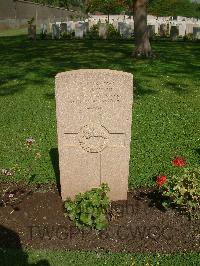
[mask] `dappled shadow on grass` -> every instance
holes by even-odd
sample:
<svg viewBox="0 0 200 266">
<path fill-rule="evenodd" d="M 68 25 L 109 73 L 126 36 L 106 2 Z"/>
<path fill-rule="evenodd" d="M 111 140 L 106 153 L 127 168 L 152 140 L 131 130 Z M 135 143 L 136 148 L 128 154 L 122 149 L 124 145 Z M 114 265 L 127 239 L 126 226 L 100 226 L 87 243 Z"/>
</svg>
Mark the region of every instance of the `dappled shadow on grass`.
<svg viewBox="0 0 200 266">
<path fill-rule="evenodd" d="M 175 82 L 169 81 L 171 82 L 165 82 L 166 86 L 170 89 L 178 93 L 180 93 L 185 94 L 189 92 L 189 85 L 182 83 L 178 82 L 180 83 L 178 83 L 174 81 Z"/>
<path fill-rule="evenodd" d="M 140 96 L 157 92 L 153 88 L 147 88 L 143 81 L 143 77 L 145 77 L 145 84 L 150 83 L 152 79 L 159 79 L 159 75 L 171 75 L 180 79 L 180 75 L 183 77 L 189 74 L 191 79 L 196 77 L 199 72 L 197 62 L 200 57 L 199 44 L 195 43 L 174 43 L 167 41 L 159 42 L 157 41 L 153 43 L 154 50 L 158 53 L 157 59 L 153 60 L 136 60 L 131 57 L 133 46 L 131 41 L 119 41 L 87 40 L 83 41 L 79 40 L 42 40 L 32 41 L 28 40 L 23 36 L 15 36 L 11 37 L 1 37 L 0 41 L 1 57 L 0 55 L 1 65 L 1 69 L 0 76 L 1 80 L 0 95 L 2 96 L 11 95 L 22 92 L 29 87 L 39 86 L 43 86 L 51 80 L 54 80 L 55 75 L 60 72 L 74 69 L 89 68 L 106 68 L 125 71 L 133 74 L 137 83 L 135 95 Z M 170 81 L 166 86 L 170 89 L 177 90 L 185 93 L 185 90 L 181 90 L 178 85 Z M 53 94 L 44 96 L 50 99 L 54 98 Z"/>
</svg>

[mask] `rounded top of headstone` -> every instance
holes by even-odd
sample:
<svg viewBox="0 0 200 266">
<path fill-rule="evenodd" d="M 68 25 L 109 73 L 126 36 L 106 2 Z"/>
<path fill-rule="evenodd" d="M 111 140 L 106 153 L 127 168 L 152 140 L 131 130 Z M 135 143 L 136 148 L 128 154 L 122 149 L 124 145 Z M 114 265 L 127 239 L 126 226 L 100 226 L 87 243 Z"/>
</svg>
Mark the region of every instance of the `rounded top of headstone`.
<svg viewBox="0 0 200 266">
<path fill-rule="evenodd" d="M 125 76 L 129 77 L 133 77 L 134 76 L 130 73 L 122 71 L 107 69 L 80 69 L 78 70 L 74 70 L 58 73 L 56 76 L 56 78 L 61 78 L 68 75 L 78 75 L 82 74 L 86 75 L 99 74 L 109 75 L 107 74 L 116 75 Z"/>
</svg>

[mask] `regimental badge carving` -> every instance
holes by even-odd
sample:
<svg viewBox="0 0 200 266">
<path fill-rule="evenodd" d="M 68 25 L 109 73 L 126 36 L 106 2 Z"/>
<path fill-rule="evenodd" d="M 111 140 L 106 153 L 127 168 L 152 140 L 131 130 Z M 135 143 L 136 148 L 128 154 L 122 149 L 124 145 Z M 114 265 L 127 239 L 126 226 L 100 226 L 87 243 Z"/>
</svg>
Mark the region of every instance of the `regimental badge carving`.
<svg viewBox="0 0 200 266">
<path fill-rule="evenodd" d="M 109 133 L 106 128 L 99 124 L 88 124 L 81 128 L 80 132 L 78 134 L 78 139 L 81 146 L 84 150 L 90 153 L 99 153 L 104 149 L 107 147 L 109 137 Z"/>
</svg>

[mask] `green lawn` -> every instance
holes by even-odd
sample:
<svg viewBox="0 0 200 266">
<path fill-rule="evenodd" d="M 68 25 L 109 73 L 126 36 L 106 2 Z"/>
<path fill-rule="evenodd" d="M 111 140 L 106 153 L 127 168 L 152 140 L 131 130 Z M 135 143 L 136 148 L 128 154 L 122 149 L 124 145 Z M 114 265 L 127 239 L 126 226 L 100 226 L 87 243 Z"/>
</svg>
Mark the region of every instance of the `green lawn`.
<svg viewBox="0 0 200 266">
<path fill-rule="evenodd" d="M 190 253 L 186 254 L 178 253 L 173 255 L 147 254 L 134 254 L 118 253 L 90 252 L 85 252 L 63 251 L 31 251 L 23 252 L 17 251 L 9 250 L 5 252 L 0 251 L 0 265 L 9 266 L 25 266 L 29 265 L 48 266 L 48 265 L 53 266 L 100 266 L 104 265 L 111 266 L 172 266 L 196 266 L 200 264 L 200 255 L 197 253 Z"/>
<path fill-rule="evenodd" d="M 55 169 L 57 172 L 57 149 L 56 120 L 54 90 L 54 78 L 57 72 L 83 68 L 107 68 L 131 72 L 134 76 L 134 97 L 132 135 L 130 168 L 129 187 L 133 188 L 145 185 L 152 186 L 154 182 L 152 178 L 161 172 L 168 174 L 171 170 L 171 159 L 177 155 L 184 156 L 189 164 L 198 166 L 200 157 L 200 93 L 199 89 L 200 65 L 200 43 L 181 42 L 175 43 L 166 41 L 154 42 L 153 47 L 157 54 L 157 59 L 153 61 L 136 61 L 130 57 L 134 45 L 129 41 L 114 42 L 108 41 L 58 41 L 46 40 L 30 41 L 24 36 L 0 37 L 0 78 L 1 82 L 0 91 L 0 103 L 1 109 L 0 122 L 1 126 L 0 149 L 0 168 L 11 169 L 16 173 L 9 179 L 13 180 L 22 180 L 31 177 L 36 182 L 55 182 Z M 34 150 L 29 151 L 26 147 L 25 140 L 31 135 L 35 140 Z"/>
<path fill-rule="evenodd" d="M 83 68 L 107 68 L 131 72 L 134 76 L 134 100 L 129 187 L 133 188 L 145 185 L 151 186 L 155 183 L 152 178 L 161 172 L 169 174 L 172 169 L 171 162 L 172 158 L 177 155 L 184 156 L 188 164 L 198 167 L 200 156 L 200 93 L 199 89 L 200 65 L 200 43 L 159 41 L 152 43 L 153 47 L 157 54 L 157 59 L 153 61 L 137 61 L 131 58 L 133 44 L 129 41 L 112 42 L 108 41 L 56 41 L 48 40 L 28 41 L 24 35 L 13 36 L 3 33 L 0 38 L 0 105 L 1 109 L 0 116 L 1 129 L 0 134 L 0 168 L 12 170 L 15 174 L 8 178 L 12 181 L 32 179 L 34 182 L 55 183 L 58 163 L 57 148 L 54 83 L 54 78 L 57 72 Z M 10 251 L 1 251 L 0 258 L 0 265 L 27 265 L 27 258 L 29 263 L 35 263 L 42 259 L 46 260 L 52 265 L 154 265 L 198 265 L 200 261 L 199 254 L 195 253 L 167 255 L 120 254 L 84 252 L 46 251 L 29 251 L 25 253 Z M 34 148 L 30 150 L 26 148 L 26 139 L 31 135 L 35 140 Z M 1 175 L 1 180 L 9 179 L 5 176 Z M 36 265 L 48 265 L 43 262 Z"/>
</svg>

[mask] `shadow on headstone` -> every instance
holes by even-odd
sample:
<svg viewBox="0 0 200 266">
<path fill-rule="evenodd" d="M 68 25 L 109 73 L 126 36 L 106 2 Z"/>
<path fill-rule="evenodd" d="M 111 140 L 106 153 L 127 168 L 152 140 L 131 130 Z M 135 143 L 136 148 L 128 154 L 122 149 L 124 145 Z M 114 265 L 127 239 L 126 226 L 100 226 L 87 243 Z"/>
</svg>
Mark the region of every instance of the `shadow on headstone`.
<svg viewBox="0 0 200 266">
<path fill-rule="evenodd" d="M 61 191 L 60 178 L 59 163 L 59 159 L 58 148 L 52 148 L 49 153 L 50 155 L 51 161 L 53 166 L 56 179 L 56 183 L 58 191 L 59 191 L 59 195 L 61 195 Z"/>
<path fill-rule="evenodd" d="M 0 226 L 0 265 L 9 266 L 7 265 L 24 266 L 34 266 L 32 265 L 39 266 L 48 266 L 50 265 L 48 261 L 46 260 L 41 260 L 38 262 L 33 264 L 29 263 L 28 262 L 28 255 L 22 248 L 20 238 L 18 234 L 16 232 L 1 225 Z"/>
</svg>

